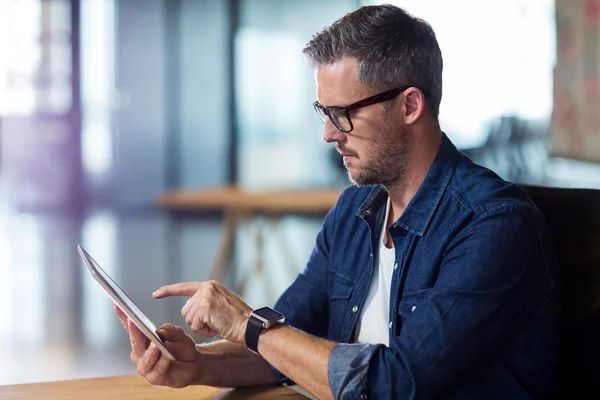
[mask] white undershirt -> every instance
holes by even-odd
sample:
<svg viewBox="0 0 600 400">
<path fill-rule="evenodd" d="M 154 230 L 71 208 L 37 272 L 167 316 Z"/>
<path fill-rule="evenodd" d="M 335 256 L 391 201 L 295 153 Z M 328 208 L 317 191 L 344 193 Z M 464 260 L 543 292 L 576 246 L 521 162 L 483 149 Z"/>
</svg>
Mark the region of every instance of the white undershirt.
<svg viewBox="0 0 600 400">
<path fill-rule="evenodd" d="M 364 305 L 358 319 L 355 337 L 355 341 L 361 343 L 369 343 L 374 344 L 381 343 L 389 347 L 389 310 L 390 294 L 393 271 L 395 260 L 395 248 L 388 249 L 385 245 L 385 238 L 390 207 L 390 200 L 388 196 L 385 216 L 383 226 L 381 230 L 379 242 L 379 248 L 376 255 L 377 261 Z"/>
</svg>

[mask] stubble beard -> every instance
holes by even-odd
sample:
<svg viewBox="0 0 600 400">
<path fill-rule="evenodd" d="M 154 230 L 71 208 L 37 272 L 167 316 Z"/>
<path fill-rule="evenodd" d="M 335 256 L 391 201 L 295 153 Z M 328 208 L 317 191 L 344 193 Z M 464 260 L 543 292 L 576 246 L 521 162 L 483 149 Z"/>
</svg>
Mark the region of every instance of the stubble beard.
<svg viewBox="0 0 600 400">
<path fill-rule="evenodd" d="M 400 130 L 394 131 L 390 130 L 373 140 L 372 145 L 366 157 L 367 161 L 359 167 L 358 171 L 353 175 L 347 165 L 345 164 L 350 182 L 359 187 L 374 185 L 381 185 L 387 188 L 399 185 L 404 181 L 407 167 L 409 148 L 409 140 L 406 128 L 402 127 Z"/>
</svg>

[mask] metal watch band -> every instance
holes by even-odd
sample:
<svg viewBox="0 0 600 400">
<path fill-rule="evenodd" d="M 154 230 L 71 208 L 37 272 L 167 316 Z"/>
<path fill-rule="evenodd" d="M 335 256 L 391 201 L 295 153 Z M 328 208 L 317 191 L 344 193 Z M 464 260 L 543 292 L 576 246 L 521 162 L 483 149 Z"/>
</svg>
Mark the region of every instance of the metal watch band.
<svg viewBox="0 0 600 400">
<path fill-rule="evenodd" d="M 257 348 L 259 335 L 263 327 L 263 322 L 253 316 L 249 316 L 245 334 L 245 340 L 247 348 L 254 352 L 258 354 L 258 350 Z"/>
</svg>

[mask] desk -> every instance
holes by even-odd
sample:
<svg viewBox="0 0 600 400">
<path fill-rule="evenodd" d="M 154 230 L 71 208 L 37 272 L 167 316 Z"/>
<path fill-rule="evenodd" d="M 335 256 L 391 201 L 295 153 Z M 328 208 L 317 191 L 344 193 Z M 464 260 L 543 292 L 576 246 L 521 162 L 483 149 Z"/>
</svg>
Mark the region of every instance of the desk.
<svg viewBox="0 0 600 400">
<path fill-rule="evenodd" d="M 287 191 L 260 191 L 246 190 L 233 186 L 202 190 L 179 190 L 163 193 L 158 200 L 158 204 L 165 209 L 184 211 L 211 211 L 218 210 L 227 213 L 262 213 L 270 215 L 295 214 L 325 214 L 332 208 L 341 193 L 341 189 L 336 188 L 326 189 L 314 189 Z"/>
<path fill-rule="evenodd" d="M 128 375 L 126 376 L 60 381 L 43 383 L 23 384 L 8 386 L 0 386 L 0 399 L 20 400 L 27 399 L 62 400 L 114 400 L 118 399 L 137 400 L 196 400 L 211 399 L 230 400 L 253 399 L 274 399 L 307 400 L 304 396 L 289 388 L 278 386 L 270 386 L 242 389 L 222 389 L 204 386 L 198 386 L 176 389 L 150 385 L 145 379 L 138 375 Z"/>
<path fill-rule="evenodd" d="M 246 190 L 233 186 L 219 188 L 203 190 L 186 190 L 166 192 L 159 197 L 158 202 L 159 206 L 167 210 L 175 212 L 195 212 L 218 211 L 222 213 L 224 217 L 222 234 L 216 257 L 210 269 L 210 278 L 221 281 L 232 262 L 234 250 L 234 240 L 238 227 L 253 225 L 255 231 L 254 240 L 256 255 L 253 271 L 259 273 L 263 273 L 263 252 L 264 230 L 265 224 L 270 228 L 275 230 L 283 215 L 303 215 L 324 216 L 336 203 L 342 190 L 342 188 L 297 190 L 291 191 L 256 191 Z M 279 247 L 286 259 L 287 266 L 294 265 L 285 241 L 282 235 L 277 235 Z M 248 276 L 241 278 L 235 285 L 234 290 L 238 293 L 243 293 Z M 258 225 L 255 218 L 260 215 L 264 216 L 264 225 Z"/>
</svg>

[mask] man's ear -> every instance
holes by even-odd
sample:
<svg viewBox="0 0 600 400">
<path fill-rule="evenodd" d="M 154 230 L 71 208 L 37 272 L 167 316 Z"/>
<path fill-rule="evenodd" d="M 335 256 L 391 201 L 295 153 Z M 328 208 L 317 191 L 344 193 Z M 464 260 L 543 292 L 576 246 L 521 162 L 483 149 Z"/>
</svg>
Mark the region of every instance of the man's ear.
<svg viewBox="0 0 600 400">
<path fill-rule="evenodd" d="M 404 99 L 403 106 L 403 110 L 404 122 L 408 125 L 413 124 L 422 116 L 425 111 L 425 107 L 426 107 L 424 94 L 418 88 L 411 87 L 406 90 L 403 94 Z"/>
</svg>

